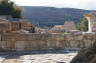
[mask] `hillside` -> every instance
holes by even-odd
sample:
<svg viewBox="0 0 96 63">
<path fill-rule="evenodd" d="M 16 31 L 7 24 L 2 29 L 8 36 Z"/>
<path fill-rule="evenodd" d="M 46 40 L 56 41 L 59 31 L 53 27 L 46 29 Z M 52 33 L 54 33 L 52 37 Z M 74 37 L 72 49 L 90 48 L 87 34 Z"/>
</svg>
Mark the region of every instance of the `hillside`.
<svg viewBox="0 0 96 63">
<path fill-rule="evenodd" d="M 38 7 L 24 6 L 24 10 L 23 14 L 25 18 L 27 18 L 32 21 L 32 22 L 34 25 L 43 26 L 48 26 L 59 25 L 64 24 L 64 21 L 69 21 L 69 20 L 77 22 L 81 22 L 80 21 L 84 14 L 91 12 L 93 11 L 89 10 L 91 11 L 87 10 L 78 9 L 70 8 L 61 8 L 47 7 Z"/>
</svg>

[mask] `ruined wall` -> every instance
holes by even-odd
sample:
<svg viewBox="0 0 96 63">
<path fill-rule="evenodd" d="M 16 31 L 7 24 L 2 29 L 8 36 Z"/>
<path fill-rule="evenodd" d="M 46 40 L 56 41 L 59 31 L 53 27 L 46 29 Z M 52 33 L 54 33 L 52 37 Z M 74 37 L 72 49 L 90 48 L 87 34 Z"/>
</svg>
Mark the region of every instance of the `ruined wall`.
<svg viewBox="0 0 96 63">
<path fill-rule="evenodd" d="M 0 48 L 11 50 L 33 50 L 48 49 L 57 49 L 61 48 L 59 49 L 70 48 L 81 48 L 88 47 L 91 43 L 92 45 L 95 40 L 95 38 L 96 34 L 64 34 L 66 35 L 62 34 L 14 34 L 10 33 L 12 34 L 4 34 L 0 35 Z"/>
</svg>

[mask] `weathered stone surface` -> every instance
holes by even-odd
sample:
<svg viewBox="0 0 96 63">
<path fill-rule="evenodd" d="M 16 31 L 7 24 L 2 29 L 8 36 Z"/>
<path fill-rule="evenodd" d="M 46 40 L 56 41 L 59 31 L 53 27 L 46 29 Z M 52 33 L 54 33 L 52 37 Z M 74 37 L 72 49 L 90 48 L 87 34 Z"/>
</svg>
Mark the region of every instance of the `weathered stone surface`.
<svg viewBox="0 0 96 63">
<path fill-rule="evenodd" d="M 74 56 L 74 59 L 70 62 L 73 63 L 96 63 L 96 38 L 95 41 L 92 45 L 89 46 L 91 47 L 86 48 L 81 50 L 75 58 Z"/>
<path fill-rule="evenodd" d="M 64 34 L 66 35 L 60 34 L 19 34 L 15 33 L 17 34 L 13 33 L 10 33 L 6 34 L 7 33 L 1 35 L 0 45 L 0 48 L 12 50 L 36 50 L 40 49 L 38 50 L 45 49 L 57 49 L 72 48 L 84 48 L 90 46 L 88 45 L 92 45 L 95 40 L 95 34 L 75 34 L 77 35 L 73 34 Z"/>
</svg>

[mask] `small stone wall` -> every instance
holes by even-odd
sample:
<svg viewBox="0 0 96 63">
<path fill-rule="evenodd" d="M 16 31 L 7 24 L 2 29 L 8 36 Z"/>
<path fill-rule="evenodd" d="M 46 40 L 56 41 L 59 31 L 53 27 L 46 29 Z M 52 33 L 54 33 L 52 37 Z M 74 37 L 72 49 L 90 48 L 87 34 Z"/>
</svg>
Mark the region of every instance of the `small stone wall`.
<svg viewBox="0 0 96 63">
<path fill-rule="evenodd" d="M 72 48 L 84 48 L 90 46 L 88 45 L 92 45 L 95 40 L 96 36 L 96 34 L 64 34 L 66 35 L 62 34 L 15 34 L 10 33 L 6 34 L 1 34 L 0 37 L 0 48 L 4 49 L 13 50 L 21 50 L 19 51 L 24 50 L 34 50 L 49 49 L 57 49 Z"/>
</svg>

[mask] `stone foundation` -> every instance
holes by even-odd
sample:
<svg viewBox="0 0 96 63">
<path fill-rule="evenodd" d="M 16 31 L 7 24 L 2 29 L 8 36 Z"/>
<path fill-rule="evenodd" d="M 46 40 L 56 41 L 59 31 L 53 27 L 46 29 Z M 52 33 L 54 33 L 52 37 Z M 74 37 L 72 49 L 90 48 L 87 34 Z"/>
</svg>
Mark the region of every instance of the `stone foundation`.
<svg viewBox="0 0 96 63">
<path fill-rule="evenodd" d="M 15 34 L 9 33 L 11 34 L 7 33 L 9 34 L 1 34 L 0 37 L 0 47 L 1 49 L 16 50 L 20 51 L 25 50 L 35 50 L 50 49 L 57 49 L 72 48 L 83 48 L 87 47 L 92 44 L 93 44 L 93 43 L 95 40 L 96 34 L 64 34 L 66 35 L 62 34 Z"/>
</svg>

